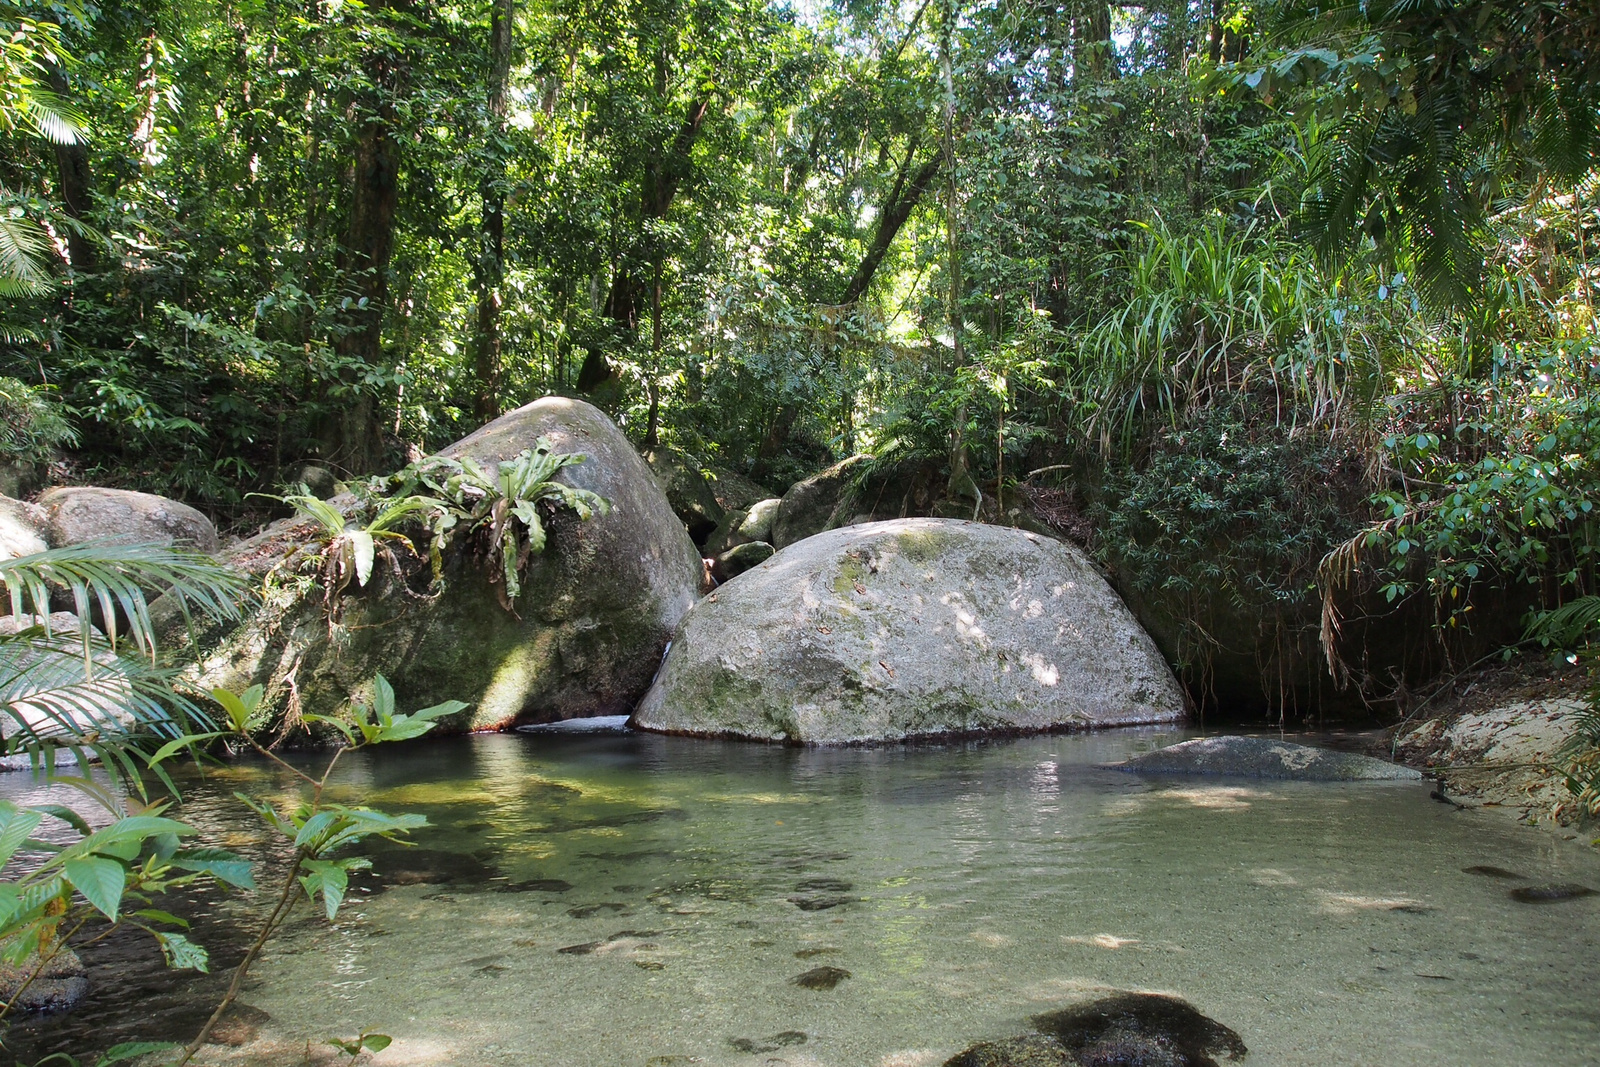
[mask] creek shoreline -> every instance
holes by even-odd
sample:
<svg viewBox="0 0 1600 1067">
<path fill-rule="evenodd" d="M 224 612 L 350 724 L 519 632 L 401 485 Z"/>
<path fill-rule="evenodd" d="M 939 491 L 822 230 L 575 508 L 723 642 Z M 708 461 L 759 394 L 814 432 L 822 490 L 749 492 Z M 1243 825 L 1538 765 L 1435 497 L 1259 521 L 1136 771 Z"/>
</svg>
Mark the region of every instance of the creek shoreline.
<svg viewBox="0 0 1600 1067">
<path fill-rule="evenodd" d="M 1594 683 L 1582 669 L 1523 657 L 1462 674 L 1446 683 L 1446 691 L 1429 700 L 1428 715 L 1406 719 L 1384 731 L 1381 744 L 1372 753 L 1418 769 L 1438 784 L 1434 799 L 1468 809 L 1489 811 L 1564 839 L 1600 849 L 1600 821 L 1581 817 L 1552 761 L 1571 733 L 1568 717 L 1585 706 L 1587 692 Z"/>
</svg>

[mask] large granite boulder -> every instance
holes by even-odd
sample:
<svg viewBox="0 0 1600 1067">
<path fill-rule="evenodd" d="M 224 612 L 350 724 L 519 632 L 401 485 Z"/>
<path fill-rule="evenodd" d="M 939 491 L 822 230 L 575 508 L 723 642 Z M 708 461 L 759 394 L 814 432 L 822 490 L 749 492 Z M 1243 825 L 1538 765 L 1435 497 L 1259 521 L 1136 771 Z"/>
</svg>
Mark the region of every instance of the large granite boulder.
<svg viewBox="0 0 1600 1067">
<path fill-rule="evenodd" d="M 135 491 L 90 487 L 62 487 L 48 490 L 37 501 L 47 514 L 50 547 L 61 547 L 102 539 L 157 543 L 215 553 L 220 545 L 217 531 L 209 519 L 194 508 L 160 496 Z"/>
<path fill-rule="evenodd" d="M 1297 744 L 1276 739 L 1244 736 L 1221 736 L 1206 738 L 1196 738 L 1135 756 L 1114 766 L 1121 770 L 1159 775 L 1198 774 L 1311 781 L 1416 780 L 1423 776 L 1415 769 L 1368 756 Z"/>
<path fill-rule="evenodd" d="M 704 570 L 697 551 L 643 460 L 609 418 L 587 402 L 548 397 L 507 414 L 443 451 L 445 457 L 470 457 L 489 470 L 548 436 L 557 452 L 585 454 L 587 461 L 561 470 L 557 478 L 606 498 L 612 508 L 585 521 L 565 510 L 549 516 L 547 549 L 530 561 L 514 614 L 501 607 L 480 565 L 456 551 L 446 561 L 443 592 L 427 596 L 427 564 L 407 570 L 379 564 L 367 589 L 347 591 L 340 626 L 331 629 L 323 615 L 321 590 L 286 581 L 270 582 L 265 605 L 201 663 L 201 684 L 237 688 L 260 682 L 281 695 L 294 688 L 305 711 L 326 711 L 365 688 L 379 671 L 393 682 L 404 707 L 415 708 L 451 698 L 470 702 L 471 708 L 443 726 L 454 730 L 499 728 L 517 723 L 628 712 L 649 684 L 675 625 L 697 597 Z M 311 524 L 286 519 L 229 551 L 227 560 L 254 573 L 293 571 L 294 561 L 316 548 Z"/>
<path fill-rule="evenodd" d="M 852 483 L 872 461 L 870 456 L 858 455 L 847 458 L 812 476 L 794 484 L 782 497 L 770 529 L 771 542 L 780 549 L 841 524 L 836 515 Z"/>
<path fill-rule="evenodd" d="M 803 743 L 846 743 L 965 733 L 1173 722 L 1184 714 L 1184 698 L 1158 651 L 1108 585 L 1077 549 L 1040 535 L 960 520 L 902 518 L 824 532 L 789 547 L 706 596 L 684 619 L 657 681 L 635 714 L 635 725 L 649 730 Z"/>
<path fill-rule="evenodd" d="M 0 560 L 12 559 L 45 551 L 48 547 L 48 517 L 43 508 L 23 501 L 0 495 Z"/>
<path fill-rule="evenodd" d="M 713 466 L 707 469 L 711 477 L 710 486 L 719 504 L 725 509 L 747 509 L 757 502 L 773 497 L 773 493 L 765 487 L 740 473 L 723 467 Z"/>
</svg>

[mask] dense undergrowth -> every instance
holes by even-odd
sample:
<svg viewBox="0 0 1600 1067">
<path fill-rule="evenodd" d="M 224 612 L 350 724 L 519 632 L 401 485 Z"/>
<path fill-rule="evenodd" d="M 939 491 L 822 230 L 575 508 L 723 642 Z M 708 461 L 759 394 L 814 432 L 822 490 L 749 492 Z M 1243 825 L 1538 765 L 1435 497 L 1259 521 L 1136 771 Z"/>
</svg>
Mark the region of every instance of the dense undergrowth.
<svg viewBox="0 0 1600 1067">
<path fill-rule="evenodd" d="M 514 405 L 552 392 L 586 396 L 613 413 L 635 441 L 781 488 L 842 456 L 865 451 L 882 471 L 918 470 L 917 505 L 1004 520 L 1049 493 L 1161 638 L 1201 699 L 1312 713 L 1338 699 L 1384 711 L 1424 679 L 1514 639 L 1538 613 L 1594 591 L 1596 288 L 1600 18 L 1547 0 L 1320 6 L 919 4 L 517 3 L 261 5 L 235 19 L 205 5 L 41 5 L 5 0 L 4 138 L 0 367 L 14 485 L 60 476 L 171 493 L 242 529 L 307 480 L 389 473 Z"/>
</svg>

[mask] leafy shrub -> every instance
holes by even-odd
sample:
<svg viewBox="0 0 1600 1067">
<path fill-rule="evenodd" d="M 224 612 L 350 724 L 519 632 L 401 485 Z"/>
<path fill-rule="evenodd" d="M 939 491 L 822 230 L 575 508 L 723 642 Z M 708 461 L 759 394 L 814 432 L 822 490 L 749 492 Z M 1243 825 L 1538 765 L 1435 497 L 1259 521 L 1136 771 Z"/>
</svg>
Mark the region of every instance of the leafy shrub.
<svg viewBox="0 0 1600 1067">
<path fill-rule="evenodd" d="M 55 448 L 77 444 L 77 435 L 68 422 L 63 407 L 42 388 L 31 386 L 15 378 L 0 377 L 0 458 L 34 461 L 46 460 Z"/>
</svg>

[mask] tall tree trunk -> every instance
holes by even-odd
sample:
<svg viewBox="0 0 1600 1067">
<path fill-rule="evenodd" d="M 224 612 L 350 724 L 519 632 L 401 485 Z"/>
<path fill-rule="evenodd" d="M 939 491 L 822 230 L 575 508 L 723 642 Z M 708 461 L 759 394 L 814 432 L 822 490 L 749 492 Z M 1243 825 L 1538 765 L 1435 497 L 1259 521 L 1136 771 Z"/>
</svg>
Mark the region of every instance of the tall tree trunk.
<svg viewBox="0 0 1600 1067">
<path fill-rule="evenodd" d="M 919 200 L 932 183 L 943 163 L 943 152 L 937 152 L 913 173 L 910 169 L 918 143 L 914 139 L 909 146 L 893 187 L 880 209 L 873 238 L 860 264 L 842 294 L 841 304 L 849 304 L 859 300 L 870 284 L 883 258 Z"/>
<path fill-rule="evenodd" d="M 688 104 L 685 116 L 672 142 L 661 151 L 652 154 L 645 160 L 640 203 L 641 223 L 666 217 L 683 180 L 692 170 L 692 152 L 709 112 L 710 99 L 696 99 Z M 624 252 L 615 268 L 612 285 L 604 306 L 604 315 L 623 330 L 632 333 L 638 328 L 640 297 L 649 290 L 640 280 L 641 274 L 654 271 L 662 254 L 659 249 L 644 247 L 642 235 L 637 237 L 634 248 Z M 588 394 L 614 376 L 602 350 L 593 347 L 588 353 L 579 374 L 577 389 Z M 657 61 L 657 90 L 664 96 L 667 82 L 664 61 Z"/>
<path fill-rule="evenodd" d="M 83 222 L 91 207 L 91 177 L 86 144 L 80 143 L 54 145 L 61 199 L 68 215 L 76 221 Z M 92 239 L 69 228 L 67 235 L 68 257 L 73 270 L 79 273 L 93 272 L 98 264 Z M 51 89 L 59 98 L 69 99 L 69 87 L 63 71 L 58 67 L 52 67 L 49 74 Z"/>
<path fill-rule="evenodd" d="M 516 0 L 494 0 L 489 37 L 490 64 L 487 105 L 491 141 L 480 185 L 482 208 L 478 254 L 475 261 L 475 282 L 477 290 L 477 314 L 474 347 L 476 382 L 475 413 L 481 421 L 489 421 L 499 414 L 502 365 L 502 345 L 500 318 L 503 299 L 504 261 L 504 221 L 506 161 L 502 143 L 512 47 L 512 31 Z"/>
<path fill-rule="evenodd" d="M 366 54 L 367 75 L 375 90 L 368 99 L 350 105 L 350 117 L 360 122 L 349 180 L 350 208 L 339 260 L 340 275 L 355 289 L 358 299 L 350 314 L 351 329 L 337 342 L 337 352 L 352 369 L 383 365 L 382 334 L 388 295 L 387 274 L 392 251 L 399 194 L 398 174 L 401 158 L 394 103 L 407 73 L 403 57 L 384 47 Z M 361 383 L 359 369 L 345 371 L 343 384 L 350 394 L 348 402 L 325 420 L 321 435 L 324 459 L 331 465 L 349 474 L 370 473 L 379 467 L 383 450 L 383 429 L 375 395 Z M 412 0 L 373 0 L 368 11 L 407 10 Z"/>
<path fill-rule="evenodd" d="M 952 337 L 953 372 L 958 373 L 965 364 L 963 299 L 964 291 L 959 236 L 959 196 L 955 155 L 955 119 L 956 101 L 953 78 L 952 31 L 954 20 L 953 3 L 948 3 L 942 35 L 939 61 L 945 99 L 941 149 L 945 162 L 946 196 L 947 284 L 948 319 Z M 981 503 L 981 494 L 971 473 L 970 453 L 966 439 L 967 405 L 963 401 L 956 410 L 955 424 L 951 429 L 950 475 L 947 490 L 949 497 L 973 499 L 975 507 Z"/>
</svg>

